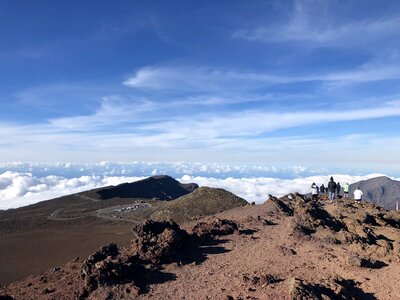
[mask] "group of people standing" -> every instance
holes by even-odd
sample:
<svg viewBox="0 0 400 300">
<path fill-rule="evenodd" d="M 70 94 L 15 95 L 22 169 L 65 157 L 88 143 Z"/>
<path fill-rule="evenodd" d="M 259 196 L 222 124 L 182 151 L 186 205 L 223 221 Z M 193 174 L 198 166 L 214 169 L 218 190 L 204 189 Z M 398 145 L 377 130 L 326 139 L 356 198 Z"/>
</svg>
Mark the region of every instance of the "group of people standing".
<svg viewBox="0 0 400 300">
<path fill-rule="evenodd" d="M 314 182 L 311 186 L 311 188 L 312 200 L 316 200 L 319 194 L 328 194 L 329 199 L 332 200 L 343 197 L 343 198 L 349 198 L 349 184 L 347 183 L 342 187 L 339 182 L 337 184 L 334 180 L 332 176 L 326 188 L 324 184 L 322 184 L 319 188 Z M 353 194 L 354 194 L 354 200 L 359 201 L 363 200 L 362 199 L 363 194 L 359 187 L 357 187 Z M 343 196 L 341 194 L 342 189 L 343 191 Z"/>
</svg>

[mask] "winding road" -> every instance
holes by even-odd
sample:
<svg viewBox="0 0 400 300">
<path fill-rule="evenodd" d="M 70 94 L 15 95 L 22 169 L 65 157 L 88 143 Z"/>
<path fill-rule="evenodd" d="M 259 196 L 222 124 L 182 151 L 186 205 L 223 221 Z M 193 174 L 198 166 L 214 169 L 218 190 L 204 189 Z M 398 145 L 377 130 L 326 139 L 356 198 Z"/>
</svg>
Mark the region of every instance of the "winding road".
<svg viewBox="0 0 400 300">
<path fill-rule="evenodd" d="M 137 224 L 142 221 L 138 219 L 129 219 L 116 216 L 110 216 L 113 212 L 117 210 L 126 208 L 134 205 L 138 206 L 134 210 L 148 207 L 152 206 L 148 203 L 134 203 L 136 204 L 123 205 L 113 206 L 101 209 L 91 212 L 79 216 L 69 217 L 59 217 L 59 214 L 64 210 L 69 208 L 61 208 L 54 211 L 48 216 L 47 220 L 62 221 L 66 221 L 80 219 L 92 216 L 103 219 L 107 220 L 116 221 L 127 222 Z M 75 196 L 85 200 L 97 202 L 101 200 L 93 198 L 80 194 L 76 194 Z"/>
</svg>

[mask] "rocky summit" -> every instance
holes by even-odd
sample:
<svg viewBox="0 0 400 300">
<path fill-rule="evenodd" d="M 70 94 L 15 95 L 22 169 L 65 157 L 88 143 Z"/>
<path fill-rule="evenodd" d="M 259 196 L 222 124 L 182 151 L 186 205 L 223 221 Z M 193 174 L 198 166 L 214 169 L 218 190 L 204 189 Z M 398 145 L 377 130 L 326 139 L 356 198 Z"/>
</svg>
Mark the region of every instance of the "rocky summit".
<svg viewBox="0 0 400 300">
<path fill-rule="evenodd" d="M 164 202 L 159 205 L 158 209 L 151 213 L 150 218 L 156 220 L 161 220 L 172 219 L 177 222 L 180 223 L 186 222 L 194 218 L 210 215 L 234 208 L 248 205 L 249 203 L 245 200 L 223 189 L 206 187 L 201 187 L 196 189 L 192 192 L 172 201 Z"/>
<path fill-rule="evenodd" d="M 90 197 L 97 198 L 104 200 L 115 198 L 137 198 L 161 200 L 170 200 L 178 198 L 189 193 L 198 188 L 198 185 L 194 183 L 187 184 L 183 184 L 171 177 L 166 175 L 160 175 L 156 176 L 153 176 L 137 181 L 129 183 L 125 183 L 115 186 L 107 187 L 83 193 Z"/>
<path fill-rule="evenodd" d="M 239 207 L 180 225 L 173 222 L 148 220 L 133 226 L 131 244 L 121 247 L 112 243 L 104 246 L 83 260 L 77 259 L 62 266 L 57 266 L 42 274 L 29 277 L 0 288 L 0 294 L 3 299 L 223 299 L 228 300 L 255 299 L 398 299 L 400 290 L 400 213 L 393 211 L 388 211 L 372 203 L 358 203 L 343 199 L 331 202 L 324 198 L 314 202 L 306 196 L 298 194 L 290 194 L 280 198 L 271 196 L 264 204 Z"/>
</svg>

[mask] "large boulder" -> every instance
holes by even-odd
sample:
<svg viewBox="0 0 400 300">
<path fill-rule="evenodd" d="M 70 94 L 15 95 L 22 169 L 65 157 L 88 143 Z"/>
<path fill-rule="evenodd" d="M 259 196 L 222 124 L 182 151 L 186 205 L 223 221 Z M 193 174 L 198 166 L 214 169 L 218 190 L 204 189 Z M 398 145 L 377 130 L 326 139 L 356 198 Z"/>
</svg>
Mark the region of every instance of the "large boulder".
<svg viewBox="0 0 400 300">
<path fill-rule="evenodd" d="M 187 232 L 179 227 L 180 226 L 171 221 L 166 221 L 158 222 L 150 220 L 148 220 L 138 225 L 134 226 L 133 230 L 137 237 L 138 238 L 132 241 L 132 254 L 137 256 L 143 260 L 155 264 L 164 263 L 174 261 L 179 258 L 179 253 L 185 241 L 188 237 Z"/>
<path fill-rule="evenodd" d="M 95 290 L 99 287 L 107 285 L 108 286 L 128 280 L 133 275 L 134 265 L 133 257 L 126 257 L 120 254 L 118 250 L 117 245 L 112 243 L 103 247 L 99 250 L 90 256 L 84 261 L 81 273 L 85 283 L 85 292 L 87 293 Z"/>
<path fill-rule="evenodd" d="M 193 234 L 198 237 L 202 239 L 207 239 L 213 236 L 226 235 L 232 234 L 239 229 L 238 224 L 233 221 L 225 219 L 218 219 L 208 223 L 206 222 L 200 222 L 194 225 L 192 229 Z"/>
</svg>

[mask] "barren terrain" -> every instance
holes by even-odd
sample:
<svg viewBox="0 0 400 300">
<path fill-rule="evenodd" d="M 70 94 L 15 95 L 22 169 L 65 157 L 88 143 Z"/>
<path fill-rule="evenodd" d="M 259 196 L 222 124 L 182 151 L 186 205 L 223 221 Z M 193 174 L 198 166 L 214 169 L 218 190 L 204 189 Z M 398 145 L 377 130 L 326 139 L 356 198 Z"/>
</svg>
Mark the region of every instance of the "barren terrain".
<svg viewBox="0 0 400 300">
<path fill-rule="evenodd" d="M 386 211 L 372 204 L 340 201 L 335 205 L 323 200 L 315 203 L 300 195 L 289 195 L 280 199 L 272 198 L 263 205 L 251 205 L 226 211 L 211 217 L 207 217 L 185 224 L 182 228 L 171 222 L 147 222 L 135 226 L 131 244 L 125 247 L 112 244 L 103 248 L 86 259 L 73 261 L 62 267 L 51 270 L 39 276 L 32 276 L 4 287 L 0 294 L 17 299 L 225 299 L 397 299 L 400 294 L 400 217 L 398 213 Z"/>
</svg>

